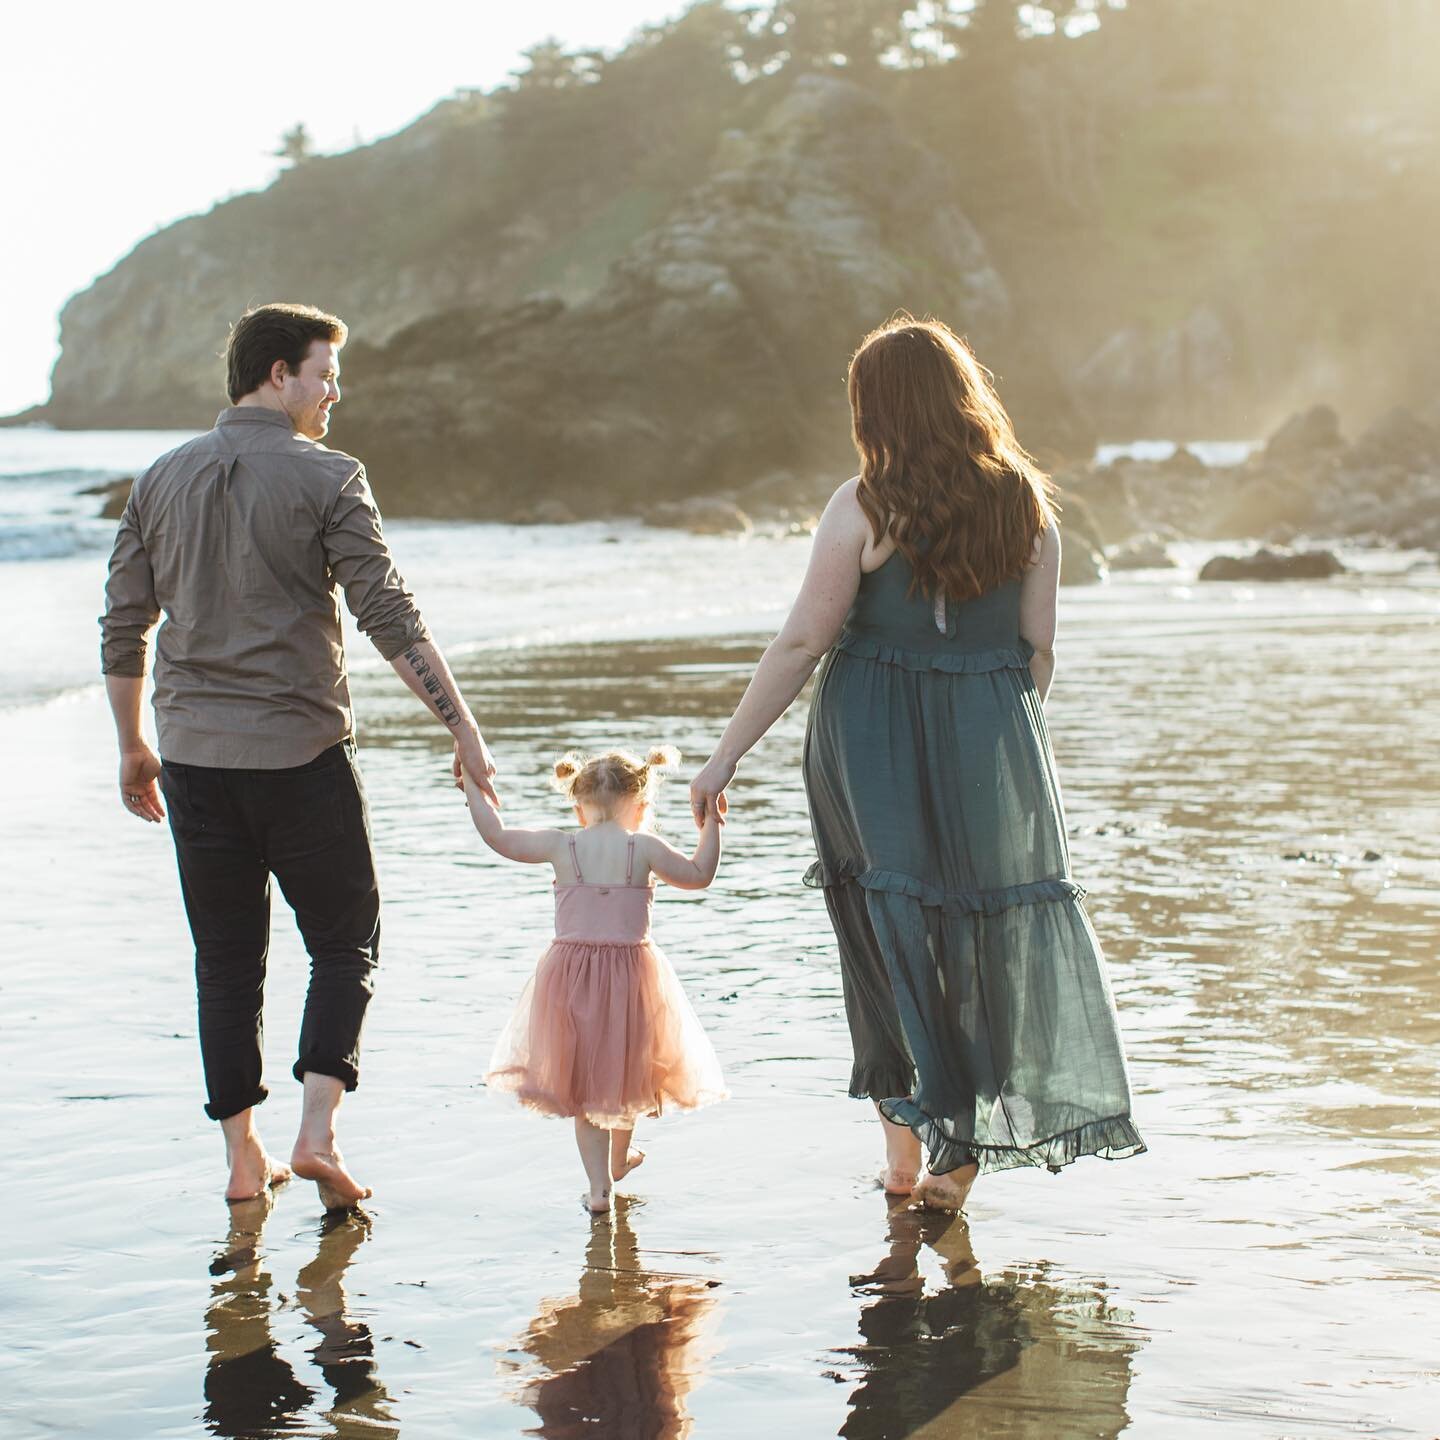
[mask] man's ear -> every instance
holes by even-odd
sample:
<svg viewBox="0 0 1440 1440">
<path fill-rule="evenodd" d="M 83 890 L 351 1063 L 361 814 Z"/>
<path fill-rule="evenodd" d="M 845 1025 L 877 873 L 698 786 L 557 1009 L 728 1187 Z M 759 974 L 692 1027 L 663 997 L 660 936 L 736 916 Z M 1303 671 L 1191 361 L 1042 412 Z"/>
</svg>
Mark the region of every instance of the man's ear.
<svg viewBox="0 0 1440 1440">
<path fill-rule="evenodd" d="M 277 359 L 272 365 L 269 375 L 269 381 L 280 389 L 291 372 L 287 362 L 283 359 Z"/>
</svg>

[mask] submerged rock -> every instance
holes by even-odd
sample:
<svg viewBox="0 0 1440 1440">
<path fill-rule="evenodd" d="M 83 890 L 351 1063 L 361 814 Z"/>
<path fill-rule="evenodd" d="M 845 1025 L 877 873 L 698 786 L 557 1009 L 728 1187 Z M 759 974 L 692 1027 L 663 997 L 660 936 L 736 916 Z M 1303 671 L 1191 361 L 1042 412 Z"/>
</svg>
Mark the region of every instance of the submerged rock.
<svg viewBox="0 0 1440 1440">
<path fill-rule="evenodd" d="M 87 496 L 104 496 L 99 512 L 99 519 L 119 519 L 123 513 L 134 483 L 134 477 L 124 477 L 84 489 L 80 493 Z"/>
<path fill-rule="evenodd" d="M 1165 568 L 1172 568 L 1177 564 L 1159 535 L 1151 534 L 1135 538 L 1116 548 L 1106 556 L 1111 570 L 1131 570 Z"/>
<path fill-rule="evenodd" d="M 1288 551 L 1263 548 L 1248 556 L 1215 556 L 1201 568 L 1198 578 L 1203 581 L 1231 581 L 1235 580 L 1272 581 L 1296 579 L 1321 579 L 1345 572 L 1346 568 L 1333 552 L 1326 550 Z"/>
<path fill-rule="evenodd" d="M 685 500 L 662 502 L 650 508 L 643 517 L 648 526 L 684 529 L 696 534 L 715 535 L 744 535 L 752 532 L 753 525 L 747 514 L 731 501 L 717 497 L 697 497 Z"/>
<path fill-rule="evenodd" d="M 1101 583 L 1108 578 L 1108 570 L 1103 551 L 1081 532 L 1071 533 L 1062 529 L 1062 540 L 1060 584 L 1066 586 Z"/>
</svg>

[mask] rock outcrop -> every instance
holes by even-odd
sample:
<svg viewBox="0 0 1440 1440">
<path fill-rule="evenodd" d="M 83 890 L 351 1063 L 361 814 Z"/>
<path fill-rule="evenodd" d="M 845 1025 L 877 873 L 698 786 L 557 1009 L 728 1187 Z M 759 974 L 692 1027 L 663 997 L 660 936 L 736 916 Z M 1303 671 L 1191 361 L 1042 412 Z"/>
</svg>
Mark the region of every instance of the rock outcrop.
<svg viewBox="0 0 1440 1440">
<path fill-rule="evenodd" d="M 1202 581 L 1273 581 L 1329 578 L 1344 572 L 1346 567 L 1330 550 L 1291 551 L 1262 548 L 1251 554 L 1239 556 L 1223 555 L 1213 557 L 1201 567 L 1198 578 Z"/>
<path fill-rule="evenodd" d="M 1393 410 L 1376 421 L 1353 443 L 1346 444 L 1333 411 L 1318 406 L 1287 421 L 1265 447 L 1237 467 L 1207 467 L 1179 455 L 1162 462 L 1128 460 L 1065 471 L 1059 477 L 1062 501 L 1083 500 L 1094 517 L 1108 551 L 1151 533 L 1214 540 L 1260 539 L 1289 544 L 1298 537 L 1386 544 L 1440 551 L 1440 427 L 1406 409 Z"/>
<path fill-rule="evenodd" d="M 837 77 L 811 74 L 744 99 L 736 126 L 686 138 L 688 165 L 666 151 L 665 185 L 639 174 L 534 179 L 535 199 L 492 200 L 481 183 L 499 140 L 483 99 L 449 102 L 398 136 L 362 150 L 306 162 L 262 193 L 240 197 L 156 234 L 66 307 L 47 421 L 63 425 L 208 425 L 223 398 L 219 351 L 230 321 L 257 299 L 306 299 L 345 316 L 352 331 L 331 442 L 366 459 L 380 498 L 390 513 L 524 519 L 544 499 L 578 515 L 640 511 L 657 501 L 733 493 L 780 471 L 797 478 L 785 505 L 803 511 L 822 474 L 832 484 L 853 469 L 843 384 L 846 359 L 865 332 L 901 308 L 940 315 L 967 334 L 996 373 L 1027 445 L 1047 456 L 1088 454 L 1094 438 L 963 210 L 954 168 L 911 138 L 877 96 Z"/>
<path fill-rule="evenodd" d="M 1025 372 L 1029 388 L 1010 399 L 1024 435 L 1027 414 L 1050 441 L 1075 449 L 1089 446 L 1085 427 L 1017 318 L 1006 286 L 957 200 L 945 166 L 906 136 L 872 95 L 836 78 L 800 78 L 752 131 L 725 135 L 708 175 L 612 266 L 605 287 L 575 304 L 554 297 L 418 320 L 379 348 L 353 344 L 348 360 L 349 399 L 337 417 L 334 442 L 365 457 L 383 503 L 396 512 L 505 518 L 543 492 L 581 514 L 643 512 L 658 501 L 739 493 L 763 477 L 796 476 L 795 504 L 854 470 L 843 378 L 847 357 L 864 332 L 902 307 L 954 318 L 993 367 Z"/>
</svg>

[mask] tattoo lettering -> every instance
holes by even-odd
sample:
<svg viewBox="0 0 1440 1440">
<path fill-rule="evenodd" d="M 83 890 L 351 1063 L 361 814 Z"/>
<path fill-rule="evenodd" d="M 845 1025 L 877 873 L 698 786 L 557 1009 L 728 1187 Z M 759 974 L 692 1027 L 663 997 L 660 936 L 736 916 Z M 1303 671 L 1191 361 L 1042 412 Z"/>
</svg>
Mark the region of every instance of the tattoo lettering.
<svg viewBox="0 0 1440 1440">
<path fill-rule="evenodd" d="M 461 713 L 430 665 L 419 653 L 417 648 L 413 646 L 404 652 L 404 658 L 408 661 L 441 719 L 451 728 L 459 726 L 462 721 Z"/>
</svg>

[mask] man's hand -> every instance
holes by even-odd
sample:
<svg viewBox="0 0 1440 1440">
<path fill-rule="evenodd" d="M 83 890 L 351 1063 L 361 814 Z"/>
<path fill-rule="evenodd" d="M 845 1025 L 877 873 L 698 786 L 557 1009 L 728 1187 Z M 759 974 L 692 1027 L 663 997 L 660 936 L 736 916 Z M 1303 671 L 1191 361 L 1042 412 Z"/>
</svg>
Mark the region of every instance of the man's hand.
<svg viewBox="0 0 1440 1440">
<path fill-rule="evenodd" d="M 158 824 L 166 817 L 156 781 L 162 769 L 160 758 L 142 741 L 138 747 L 121 752 L 119 780 L 123 806 L 131 815 Z"/>
<path fill-rule="evenodd" d="M 492 783 L 497 770 L 492 754 L 479 731 L 466 729 L 457 737 L 452 767 L 456 788 L 464 790 L 464 775 L 468 775 L 483 797 L 497 810 L 502 805 Z"/>
</svg>

